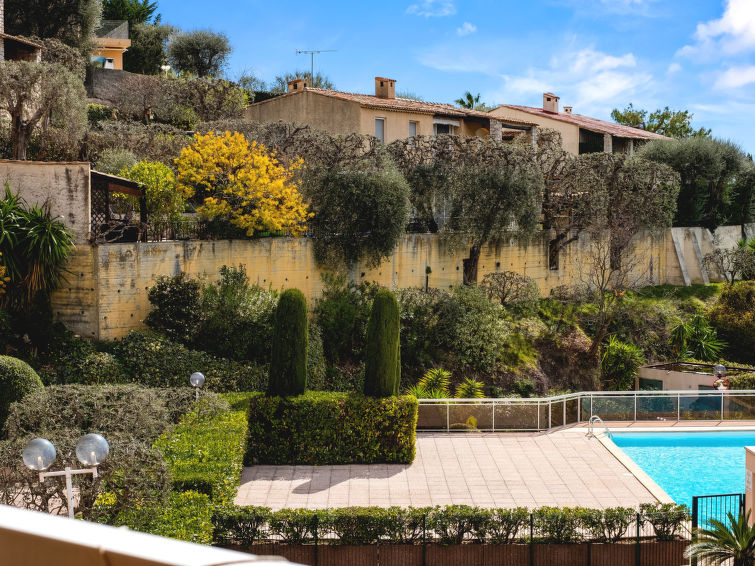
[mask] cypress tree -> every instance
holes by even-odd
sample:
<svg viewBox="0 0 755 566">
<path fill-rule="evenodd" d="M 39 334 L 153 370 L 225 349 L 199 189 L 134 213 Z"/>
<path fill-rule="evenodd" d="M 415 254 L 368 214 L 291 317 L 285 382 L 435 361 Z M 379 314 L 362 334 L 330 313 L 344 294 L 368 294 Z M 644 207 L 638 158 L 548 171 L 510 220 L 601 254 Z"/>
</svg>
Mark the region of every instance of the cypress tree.
<svg viewBox="0 0 755 566">
<path fill-rule="evenodd" d="M 275 311 L 272 356 L 269 375 L 268 394 L 272 396 L 290 396 L 302 394 L 306 390 L 307 372 L 308 329 L 306 297 L 297 289 L 288 289 L 282 293 Z"/>
<path fill-rule="evenodd" d="M 399 338 L 400 326 L 398 302 L 394 294 L 386 289 L 382 289 L 376 293 L 367 330 L 367 339 L 365 357 L 365 378 L 364 391 L 366 395 L 377 397 L 386 397 L 398 394 L 400 381 L 400 342 Z"/>
</svg>

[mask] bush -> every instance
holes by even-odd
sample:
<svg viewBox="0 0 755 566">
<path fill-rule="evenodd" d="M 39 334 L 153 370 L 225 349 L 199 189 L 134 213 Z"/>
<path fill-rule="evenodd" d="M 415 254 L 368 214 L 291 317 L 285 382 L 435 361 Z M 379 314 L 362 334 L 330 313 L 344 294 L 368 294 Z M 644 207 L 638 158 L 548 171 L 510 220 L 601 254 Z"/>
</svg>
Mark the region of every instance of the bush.
<svg viewBox="0 0 755 566">
<path fill-rule="evenodd" d="M 744 281 L 725 286 L 716 302 L 708 312 L 708 317 L 712 326 L 717 329 L 720 335 L 729 345 L 725 350 L 727 358 L 751 363 L 755 362 L 755 281 Z"/>
<path fill-rule="evenodd" d="M 120 359 L 129 380 L 150 387 L 189 387 L 189 376 L 196 371 L 201 371 L 206 377 L 204 389 L 219 392 L 248 391 L 260 391 L 266 389 L 266 376 L 263 367 L 251 364 L 245 364 L 226 359 L 219 359 L 207 353 L 189 349 L 166 338 L 152 333 L 132 331 L 115 346 L 114 353 Z"/>
<path fill-rule="evenodd" d="M 373 303 L 372 311 L 367 330 L 367 341 L 365 355 L 365 394 L 374 397 L 385 397 L 398 395 L 400 384 L 400 337 L 399 308 L 395 295 L 387 289 L 381 289 L 376 293 Z"/>
<path fill-rule="evenodd" d="M 130 525 L 126 521 L 124 525 L 156 535 L 195 543 L 208 545 L 212 543 L 214 531 L 213 516 L 213 507 L 207 494 L 192 491 L 173 493 L 168 496 L 166 503 L 158 508 L 147 525 Z"/>
<path fill-rule="evenodd" d="M 640 507 L 641 518 L 652 525 L 659 540 L 674 540 L 689 519 L 689 511 L 687 507 L 683 505 L 679 505 L 668 503 L 660 504 L 643 503 Z"/>
<path fill-rule="evenodd" d="M 357 284 L 346 281 L 345 277 L 325 274 L 323 278 L 325 286 L 321 296 L 316 302 L 314 312 L 317 323 L 321 330 L 324 351 L 327 362 L 331 364 L 354 363 L 363 358 L 367 322 L 369 318 L 373 298 L 377 290 L 377 286 L 366 283 Z"/>
<path fill-rule="evenodd" d="M 284 509 L 274 512 L 270 518 L 269 523 L 271 534 L 280 538 L 283 543 L 296 545 L 303 544 L 312 541 L 319 524 L 319 516 L 321 512 L 313 510 L 301 508 L 295 509 Z"/>
<path fill-rule="evenodd" d="M 347 545 L 366 545 L 375 544 L 382 538 L 388 530 L 388 526 L 392 518 L 388 510 L 374 507 L 349 507 L 333 509 L 322 515 L 320 521 L 322 532 L 332 533 L 336 537 L 338 544 Z"/>
<path fill-rule="evenodd" d="M 90 103 L 88 106 L 87 115 L 88 121 L 92 123 L 110 119 L 113 115 L 114 109 L 108 106 L 99 104 Z"/>
<path fill-rule="evenodd" d="M 272 356 L 269 375 L 268 394 L 286 396 L 303 394 L 306 389 L 307 382 L 308 323 L 306 297 L 297 289 L 288 289 L 282 293 L 275 312 L 275 328 L 272 346 Z"/>
<path fill-rule="evenodd" d="M 634 509 L 626 508 L 610 508 L 602 510 L 585 510 L 582 514 L 582 521 L 588 532 L 592 540 L 599 542 L 606 542 L 613 543 L 617 542 L 624 537 L 630 524 L 635 521 L 637 513 Z"/>
<path fill-rule="evenodd" d="M 249 413 L 249 437 L 244 464 L 311 464 L 315 465 L 361 463 L 409 463 L 413 461 L 415 452 L 414 444 L 417 415 L 417 400 L 412 397 L 375 399 L 356 394 L 308 392 L 298 397 L 266 397 L 260 394 L 252 395 Z"/>
<path fill-rule="evenodd" d="M 10 405 L 23 399 L 26 395 L 43 390 L 43 385 L 37 373 L 24 361 L 8 356 L 0 356 L 0 431 L 6 421 Z"/>
<path fill-rule="evenodd" d="M 582 520 L 582 509 L 578 508 L 567 508 L 542 507 L 537 509 L 533 512 L 535 533 L 545 542 L 562 544 L 580 542 L 582 538 L 582 536 L 579 530 Z"/>
<path fill-rule="evenodd" d="M 190 278 L 182 272 L 172 277 L 163 276 L 158 278 L 156 284 L 148 290 L 148 298 L 153 307 L 146 318 L 144 323 L 150 328 L 163 333 L 170 338 L 186 344 L 190 343 L 199 330 L 199 326 L 202 316 L 200 305 L 200 296 L 201 286 L 199 281 Z"/>
<path fill-rule="evenodd" d="M 475 520 L 478 515 L 479 510 L 465 505 L 452 505 L 441 508 L 437 507 L 429 511 L 427 519 L 428 528 L 435 532 L 441 544 L 462 544 L 464 540 L 473 530 Z"/>
<path fill-rule="evenodd" d="M 479 542 L 484 542 L 488 541 L 493 544 L 511 544 L 522 538 L 521 532 L 529 525 L 530 512 L 525 508 L 520 507 L 512 509 L 479 509 L 477 514 L 472 521 L 472 534 L 474 539 Z"/>
<path fill-rule="evenodd" d="M 221 266 L 219 282 L 206 285 L 202 288 L 201 309 L 202 322 L 201 329 L 193 343 L 196 347 L 219 356 L 240 361 L 245 360 L 257 363 L 269 363 L 273 333 L 273 317 L 278 298 L 276 293 L 262 288 L 256 285 L 250 285 L 245 267 L 240 265 L 236 267 Z"/>
<path fill-rule="evenodd" d="M 94 352 L 87 355 L 78 366 L 80 379 L 79 383 L 86 385 L 103 384 L 114 384 L 125 383 L 127 379 L 119 360 L 112 354 L 104 352 Z"/>
<path fill-rule="evenodd" d="M 611 336 L 607 345 L 605 346 L 601 362 L 603 382 L 607 390 L 624 391 L 633 389 L 636 375 L 639 368 L 646 360 L 640 348 L 635 345 L 622 342 Z"/>
<path fill-rule="evenodd" d="M 123 170 L 134 166 L 138 161 L 136 155 L 130 150 L 119 148 L 110 148 L 103 151 L 97 160 L 93 165 L 93 169 L 103 173 L 117 175 Z"/>
<path fill-rule="evenodd" d="M 213 504 L 224 505 L 231 502 L 235 496 L 240 478 L 247 426 L 246 409 L 249 403 L 244 403 L 244 409 L 214 414 L 201 404 L 182 418 L 180 423 L 159 438 L 153 446 L 161 451 L 172 474 L 174 491 L 194 491 L 208 495 Z"/>
</svg>

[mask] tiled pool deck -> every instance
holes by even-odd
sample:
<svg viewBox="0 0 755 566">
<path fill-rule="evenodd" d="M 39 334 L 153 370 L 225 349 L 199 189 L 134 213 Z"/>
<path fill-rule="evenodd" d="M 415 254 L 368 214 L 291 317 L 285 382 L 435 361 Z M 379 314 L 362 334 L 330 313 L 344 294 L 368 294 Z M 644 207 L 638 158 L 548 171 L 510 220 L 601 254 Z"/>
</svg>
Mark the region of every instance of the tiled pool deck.
<svg viewBox="0 0 755 566">
<path fill-rule="evenodd" d="M 419 433 L 417 437 L 417 455 L 412 465 L 274 466 L 244 467 L 240 489 L 235 501 L 238 505 L 261 505 L 276 509 L 290 507 L 320 508 L 354 506 L 424 506 L 462 504 L 489 507 L 583 506 L 597 508 L 638 505 L 644 502 L 655 502 L 656 498 L 598 439 L 586 437 L 586 429 L 577 427 L 544 434 L 470 433 Z"/>
</svg>

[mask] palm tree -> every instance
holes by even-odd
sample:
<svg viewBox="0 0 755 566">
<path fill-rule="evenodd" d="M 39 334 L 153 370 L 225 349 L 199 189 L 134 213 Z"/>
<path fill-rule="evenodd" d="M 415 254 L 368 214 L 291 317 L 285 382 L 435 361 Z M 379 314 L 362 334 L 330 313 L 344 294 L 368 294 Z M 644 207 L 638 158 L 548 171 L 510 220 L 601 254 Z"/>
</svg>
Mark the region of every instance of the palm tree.
<svg viewBox="0 0 755 566">
<path fill-rule="evenodd" d="M 755 562 L 755 526 L 749 526 L 750 510 L 745 514 L 740 514 L 736 518 L 732 512 L 728 513 L 728 525 L 715 519 L 711 519 L 712 528 L 699 530 L 693 543 L 685 550 L 685 557 L 690 557 L 707 560 L 711 563 L 720 565 L 731 559 L 734 566 L 753 566 Z"/>
<path fill-rule="evenodd" d="M 479 92 L 475 97 L 470 91 L 466 91 L 463 97 L 454 101 L 454 102 L 464 108 L 473 109 L 480 103 L 480 96 Z"/>
</svg>

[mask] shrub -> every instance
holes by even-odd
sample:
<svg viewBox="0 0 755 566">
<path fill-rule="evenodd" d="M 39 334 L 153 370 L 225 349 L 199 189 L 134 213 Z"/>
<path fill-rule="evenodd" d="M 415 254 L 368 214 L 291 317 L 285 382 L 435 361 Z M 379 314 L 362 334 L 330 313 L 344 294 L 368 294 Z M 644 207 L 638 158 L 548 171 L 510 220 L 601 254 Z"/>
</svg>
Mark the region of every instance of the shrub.
<svg viewBox="0 0 755 566">
<path fill-rule="evenodd" d="M 81 362 L 78 367 L 80 379 L 79 383 L 86 385 L 101 384 L 117 384 L 126 382 L 127 380 L 122 367 L 119 361 L 114 355 L 104 352 L 94 352 L 87 355 Z"/>
<path fill-rule="evenodd" d="M 519 507 L 512 509 L 479 509 L 477 514 L 472 521 L 472 536 L 479 542 L 489 542 L 493 544 L 510 544 L 521 538 L 521 531 L 528 525 L 530 514 L 526 508 Z"/>
<path fill-rule="evenodd" d="M 435 532 L 441 544 L 462 544 L 467 536 L 473 531 L 475 520 L 479 513 L 479 509 L 463 505 L 451 505 L 442 508 L 436 507 L 429 511 L 427 518 L 427 524 L 428 528 Z"/>
<path fill-rule="evenodd" d="M 151 223 L 179 220 L 185 208 L 185 195 L 176 189 L 174 172 L 166 165 L 160 162 L 152 162 L 143 160 L 129 167 L 123 169 L 119 172 L 120 176 L 142 184 L 145 190 L 147 214 Z"/>
<path fill-rule="evenodd" d="M 578 508 L 567 508 L 542 507 L 537 509 L 533 512 L 534 518 L 534 525 L 535 531 L 544 542 L 558 543 L 561 544 L 580 542 L 582 537 L 579 530 L 581 523 L 582 510 Z"/>
<path fill-rule="evenodd" d="M 245 360 L 261 363 L 270 362 L 271 345 L 273 334 L 273 316 L 278 300 L 277 293 L 262 288 L 256 285 L 250 285 L 245 267 L 240 265 L 236 267 L 222 266 L 219 272 L 220 277 L 217 282 L 206 285 L 202 288 L 201 307 L 202 325 L 193 343 L 196 347 L 219 356 L 240 361 Z"/>
<path fill-rule="evenodd" d="M 436 289 L 404 288 L 397 292 L 400 309 L 401 328 L 400 333 L 401 345 L 402 379 L 411 383 L 418 378 L 425 369 L 430 367 L 440 358 L 441 354 L 434 338 L 434 330 L 438 322 L 437 317 L 438 298 L 448 292 Z"/>
<path fill-rule="evenodd" d="M 25 362 L 16 358 L 5 356 L 0 356 L 0 430 L 2 430 L 3 425 L 6 421 L 10 405 L 15 402 L 19 401 L 29 394 L 43 390 L 42 382 L 36 372 Z"/>
<path fill-rule="evenodd" d="M 358 463 L 409 463 L 413 460 L 415 451 L 414 443 L 417 414 L 417 400 L 412 397 L 375 399 L 356 394 L 308 392 L 298 397 L 266 397 L 260 394 L 252 395 L 249 413 L 249 437 L 244 464 L 311 464 L 316 465 Z"/>
<path fill-rule="evenodd" d="M 213 503 L 223 505 L 233 501 L 240 478 L 247 426 L 246 410 L 247 402 L 242 410 L 205 415 L 207 408 L 201 404 L 182 418 L 177 426 L 163 434 L 155 443 L 155 448 L 161 451 L 172 474 L 174 491 L 195 491 L 208 495 Z"/>
<path fill-rule="evenodd" d="M 322 276 L 325 286 L 320 298 L 316 301 L 314 315 L 322 334 L 323 347 L 326 359 L 329 364 L 353 363 L 362 359 L 365 342 L 365 335 L 373 298 L 378 287 L 367 283 L 356 284 L 351 282 L 347 283 L 345 277 L 326 274 Z"/>
<path fill-rule="evenodd" d="M 386 509 L 391 518 L 387 521 L 385 534 L 387 539 L 395 543 L 404 544 L 414 544 L 422 540 L 426 526 L 426 520 L 427 508 L 402 508 L 394 506 Z"/>
<path fill-rule="evenodd" d="M 93 167 L 97 171 L 109 174 L 117 175 L 123 170 L 131 167 L 138 162 L 136 155 L 130 150 L 118 148 L 104 150 Z"/>
<path fill-rule="evenodd" d="M 385 397 L 393 395 L 398 395 L 400 383 L 400 344 L 399 333 L 400 329 L 398 304 L 395 295 L 386 289 L 382 289 L 376 293 L 373 303 L 372 311 L 367 330 L 367 341 L 365 355 L 365 394 L 376 397 Z"/>
<path fill-rule="evenodd" d="M 628 527 L 636 518 L 637 513 L 634 509 L 626 508 L 610 508 L 602 510 L 584 510 L 582 514 L 582 521 L 593 541 L 614 543 L 622 539 L 627 532 Z"/>
<path fill-rule="evenodd" d="M 640 348 L 635 345 L 622 342 L 611 336 L 607 345 L 605 346 L 601 362 L 603 382 L 608 390 L 623 391 L 633 389 L 638 368 L 646 361 Z"/>
<path fill-rule="evenodd" d="M 645 503 L 640 506 L 641 519 L 652 525 L 659 540 L 673 540 L 682 529 L 689 518 L 689 512 L 687 506 L 668 503 L 659 504 Z"/>
<path fill-rule="evenodd" d="M 271 512 L 269 508 L 248 506 L 240 507 L 238 506 L 217 508 L 213 516 L 214 531 L 213 538 L 214 542 L 219 545 L 238 545 L 246 547 L 266 537 L 268 533 L 266 527 L 271 518 Z"/>
<path fill-rule="evenodd" d="M 484 276 L 480 286 L 486 293 L 489 299 L 497 301 L 503 306 L 515 307 L 519 309 L 536 310 L 539 290 L 535 281 L 531 277 L 511 271 L 489 273 Z"/>
<path fill-rule="evenodd" d="M 302 394 L 306 390 L 307 376 L 308 325 L 306 297 L 297 289 L 288 289 L 282 293 L 275 314 L 275 329 L 272 347 L 272 358 L 270 368 L 268 387 L 268 394 L 285 396 Z"/>
<path fill-rule="evenodd" d="M 461 399 L 484 398 L 484 386 L 482 382 L 466 376 L 463 381 L 457 386 L 454 397 Z"/>
<path fill-rule="evenodd" d="M 113 115 L 114 109 L 108 106 L 99 104 L 89 103 L 87 111 L 87 117 L 89 122 L 97 122 L 110 119 Z"/>
<path fill-rule="evenodd" d="M 725 286 L 718 299 L 711 308 L 708 314 L 711 325 L 717 330 L 728 345 L 725 349 L 727 358 L 748 362 L 755 362 L 755 281 L 743 281 L 731 285 Z"/>
<path fill-rule="evenodd" d="M 200 370 L 206 377 L 204 389 L 217 392 L 254 391 L 266 390 L 266 377 L 264 369 L 260 366 L 216 358 L 210 354 L 195 350 L 191 350 L 166 338 L 147 332 L 132 331 L 115 346 L 114 352 L 121 362 L 128 379 L 133 382 L 152 387 L 188 387 L 190 374 Z"/>
<path fill-rule="evenodd" d="M 450 397 L 449 390 L 451 376 L 450 372 L 441 368 L 434 368 L 426 371 L 422 378 L 419 381 L 417 385 L 425 391 L 431 393 L 436 393 L 439 398 Z"/>
<path fill-rule="evenodd" d="M 275 536 L 280 537 L 281 541 L 287 544 L 303 544 L 312 540 L 318 527 L 320 512 L 313 510 L 302 508 L 295 509 L 284 509 L 274 512 L 270 518 L 269 523 L 271 533 Z"/>
<path fill-rule="evenodd" d="M 329 532 L 336 536 L 339 544 L 348 545 L 364 545 L 375 544 L 384 536 L 388 529 L 388 525 L 392 518 L 389 512 L 385 509 L 373 507 L 349 507 L 332 509 L 326 514 L 322 514 L 321 527 L 324 532 Z"/>
<path fill-rule="evenodd" d="M 184 343 L 189 343 L 198 332 L 201 319 L 200 297 L 201 283 L 182 272 L 172 277 L 163 276 L 158 278 L 156 284 L 148 290 L 148 298 L 153 307 L 145 320 L 145 324 L 155 330 L 163 333 L 171 339 Z"/>
<path fill-rule="evenodd" d="M 720 339 L 717 334 L 717 330 L 710 325 L 701 312 L 697 312 L 687 321 L 683 321 L 674 326 L 670 332 L 670 343 L 677 357 L 682 359 L 693 358 L 708 361 L 716 361 L 726 346 L 726 342 Z"/>
<path fill-rule="evenodd" d="M 213 509 L 209 497 L 205 494 L 192 491 L 170 494 L 165 504 L 159 507 L 151 521 L 145 526 L 135 528 L 155 535 L 207 545 L 212 543 L 214 530 L 213 519 Z"/>
</svg>

